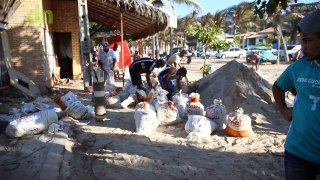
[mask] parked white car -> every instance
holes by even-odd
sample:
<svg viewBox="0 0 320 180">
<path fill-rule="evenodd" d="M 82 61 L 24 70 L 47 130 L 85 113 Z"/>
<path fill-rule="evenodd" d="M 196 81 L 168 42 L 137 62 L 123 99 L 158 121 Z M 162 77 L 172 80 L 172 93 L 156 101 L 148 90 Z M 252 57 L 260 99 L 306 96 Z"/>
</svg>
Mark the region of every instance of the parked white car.
<svg viewBox="0 0 320 180">
<path fill-rule="evenodd" d="M 200 55 L 202 57 L 204 57 L 206 53 L 206 58 L 207 57 L 215 57 L 217 52 L 218 51 L 215 51 L 207 50 L 205 54 L 205 52 L 201 52 Z"/>
<path fill-rule="evenodd" d="M 301 49 L 301 45 L 287 45 L 287 50 L 290 62 L 291 61 L 291 59 L 292 61 L 295 56 L 297 52 L 297 51 Z M 284 51 L 282 46 L 280 49 L 280 60 L 284 60 Z M 274 54 L 277 55 L 277 51 L 275 51 Z"/>
<path fill-rule="evenodd" d="M 231 48 L 225 51 L 220 52 L 216 54 L 217 59 L 218 58 L 222 58 L 223 59 L 227 57 L 237 57 L 241 58 L 246 56 L 246 51 L 240 48 L 234 47 L 235 48 Z"/>
</svg>

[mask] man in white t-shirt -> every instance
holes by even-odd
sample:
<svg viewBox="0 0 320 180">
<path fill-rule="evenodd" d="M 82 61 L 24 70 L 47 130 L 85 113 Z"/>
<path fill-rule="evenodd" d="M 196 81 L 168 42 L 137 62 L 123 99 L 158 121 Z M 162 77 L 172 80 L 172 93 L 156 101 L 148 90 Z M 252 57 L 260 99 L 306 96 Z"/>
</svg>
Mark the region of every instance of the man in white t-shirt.
<svg viewBox="0 0 320 180">
<path fill-rule="evenodd" d="M 116 42 L 113 47 L 113 50 L 115 54 L 116 58 L 116 62 L 114 68 L 114 75 L 115 79 L 120 79 L 119 69 L 120 53 L 121 48 Z"/>
<path fill-rule="evenodd" d="M 116 61 L 116 57 L 113 50 L 111 49 L 109 49 L 109 45 L 108 42 L 104 42 L 102 45 L 103 47 L 104 48 L 99 51 L 98 59 L 98 63 L 101 68 L 102 69 L 104 70 L 105 84 L 106 85 L 115 85 L 114 74 L 114 68 Z"/>
</svg>

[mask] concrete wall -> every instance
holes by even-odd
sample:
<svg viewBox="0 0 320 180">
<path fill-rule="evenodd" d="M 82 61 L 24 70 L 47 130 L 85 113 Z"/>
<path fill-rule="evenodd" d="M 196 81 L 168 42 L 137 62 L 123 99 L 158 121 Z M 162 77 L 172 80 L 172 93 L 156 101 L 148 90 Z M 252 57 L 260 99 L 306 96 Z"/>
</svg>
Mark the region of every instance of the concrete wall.
<svg viewBox="0 0 320 180">
<path fill-rule="evenodd" d="M 21 4 L 10 20 L 8 32 L 13 64 L 14 68 L 23 73 L 33 81 L 39 84 L 45 82 L 45 75 L 43 42 L 44 30 L 48 30 L 50 32 L 70 32 L 72 39 L 73 70 L 73 79 L 81 79 L 81 71 L 79 37 L 79 25 L 77 1 L 59 0 L 21 0 Z M 46 13 L 46 18 L 42 21 L 43 13 Z M 50 13 L 52 13 L 52 22 L 50 22 Z"/>
<path fill-rule="evenodd" d="M 23 73 L 32 80 L 38 83 L 44 81 L 43 50 L 42 43 L 42 30 L 39 19 L 37 15 L 36 11 L 42 11 L 42 0 L 21 0 L 21 4 L 13 15 L 9 22 L 9 26 L 10 30 L 8 31 L 10 47 L 11 49 L 12 61 L 14 68 Z"/>
</svg>

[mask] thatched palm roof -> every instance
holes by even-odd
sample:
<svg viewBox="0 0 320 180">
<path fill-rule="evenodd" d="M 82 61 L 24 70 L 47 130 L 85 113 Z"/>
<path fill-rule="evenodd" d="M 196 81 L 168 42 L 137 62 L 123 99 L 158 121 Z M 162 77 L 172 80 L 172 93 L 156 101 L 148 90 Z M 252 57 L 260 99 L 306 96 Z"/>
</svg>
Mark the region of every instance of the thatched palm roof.
<svg viewBox="0 0 320 180">
<path fill-rule="evenodd" d="M 152 6 L 147 4 L 142 0 L 88 0 L 88 7 L 89 19 L 97 22 L 103 25 L 108 26 L 114 27 L 120 30 L 120 13 L 123 12 L 124 32 L 131 35 L 134 40 L 144 38 L 154 34 L 160 31 L 165 30 L 168 25 L 169 18 L 167 14 L 156 8 Z"/>
</svg>

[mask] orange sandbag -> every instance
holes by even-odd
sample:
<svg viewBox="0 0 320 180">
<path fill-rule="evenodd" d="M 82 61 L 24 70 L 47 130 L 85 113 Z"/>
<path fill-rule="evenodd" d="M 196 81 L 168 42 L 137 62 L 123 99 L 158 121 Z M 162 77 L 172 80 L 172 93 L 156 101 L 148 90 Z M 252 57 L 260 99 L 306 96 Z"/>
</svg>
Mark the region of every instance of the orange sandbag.
<svg viewBox="0 0 320 180">
<path fill-rule="evenodd" d="M 255 137 L 255 135 L 253 131 L 252 132 L 251 119 L 248 115 L 243 114 L 243 112 L 242 108 L 240 108 L 234 112 L 230 113 L 227 117 L 227 126 L 224 132 L 229 135 L 235 137 Z"/>
</svg>

